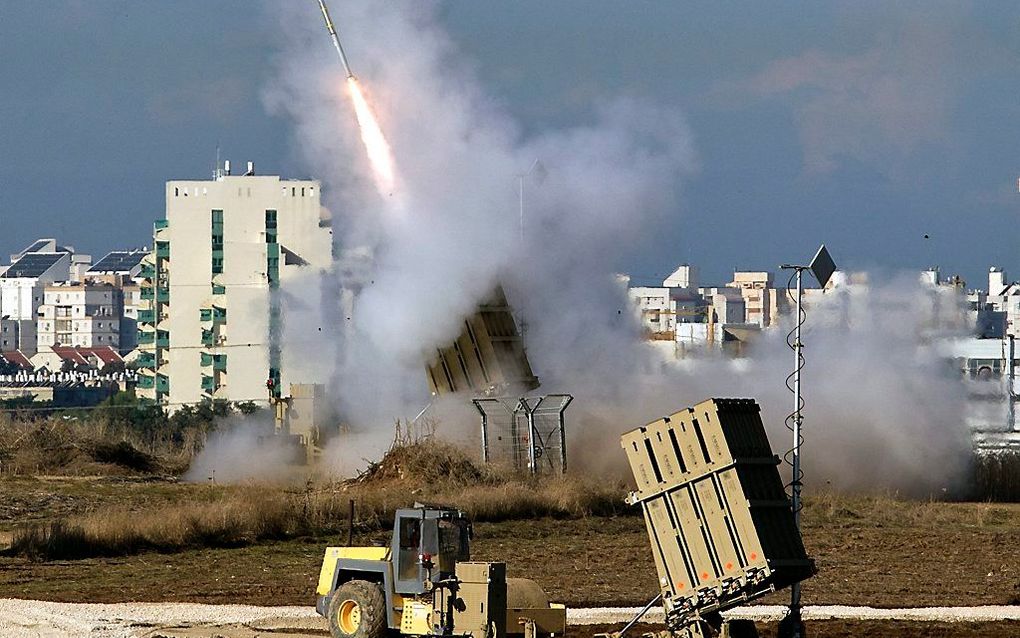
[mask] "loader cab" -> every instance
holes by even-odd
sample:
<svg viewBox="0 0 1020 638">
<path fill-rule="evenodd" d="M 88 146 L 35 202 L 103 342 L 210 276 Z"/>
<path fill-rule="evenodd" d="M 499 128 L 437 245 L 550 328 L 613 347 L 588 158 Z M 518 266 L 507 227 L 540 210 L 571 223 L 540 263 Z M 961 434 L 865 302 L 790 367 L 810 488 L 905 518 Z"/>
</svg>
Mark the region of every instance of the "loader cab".
<svg viewBox="0 0 1020 638">
<path fill-rule="evenodd" d="M 425 580 L 435 582 L 454 575 L 456 563 L 470 560 L 470 544 L 471 526 L 465 515 L 458 510 L 439 508 L 398 509 L 395 518 L 391 552 L 393 563 L 394 590 L 400 594 L 426 594 Z"/>
</svg>

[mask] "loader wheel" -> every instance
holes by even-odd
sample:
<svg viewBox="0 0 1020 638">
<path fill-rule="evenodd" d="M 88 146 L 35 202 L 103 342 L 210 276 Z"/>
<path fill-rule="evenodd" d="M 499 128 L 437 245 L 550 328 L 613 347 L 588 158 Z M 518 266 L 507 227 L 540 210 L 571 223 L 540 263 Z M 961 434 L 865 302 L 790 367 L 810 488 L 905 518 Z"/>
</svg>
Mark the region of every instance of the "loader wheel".
<svg viewBox="0 0 1020 638">
<path fill-rule="evenodd" d="M 352 580 L 342 585 L 331 597 L 329 607 L 329 621 L 330 633 L 333 638 L 384 638 L 388 624 L 385 598 L 379 585 L 364 580 Z"/>
</svg>

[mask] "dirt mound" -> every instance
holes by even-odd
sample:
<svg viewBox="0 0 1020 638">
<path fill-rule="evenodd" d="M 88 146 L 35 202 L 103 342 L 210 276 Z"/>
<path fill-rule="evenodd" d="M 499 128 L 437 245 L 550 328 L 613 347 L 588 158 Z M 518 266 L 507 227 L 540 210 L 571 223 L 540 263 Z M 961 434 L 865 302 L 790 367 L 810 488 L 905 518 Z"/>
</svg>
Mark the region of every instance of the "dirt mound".
<svg viewBox="0 0 1020 638">
<path fill-rule="evenodd" d="M 114 465 L 132 471 L 145 474 L 157 472 L 159 468 L 159 463 L 155 457 L 135 448 L 131 443 L 124 441 L 113 443 L 103 441 L 95 443 L 90 451 L 91 458 L 98 463 Z"/>
<path fill-rule="evenodd" d="M 475 484 L 484 479 L 485 475 L 468 457 L 463 451 L 449 444 L 435 441 L 427 441 L 404 446 L 395 446 L 388 451 L 380 461 L 371 464 L 353 483 L 362 484 L 376 484 L 397 482 L 412 487 L 431 485 L 441 482 L 449 484 L 466 485 Z"/>
</svg>

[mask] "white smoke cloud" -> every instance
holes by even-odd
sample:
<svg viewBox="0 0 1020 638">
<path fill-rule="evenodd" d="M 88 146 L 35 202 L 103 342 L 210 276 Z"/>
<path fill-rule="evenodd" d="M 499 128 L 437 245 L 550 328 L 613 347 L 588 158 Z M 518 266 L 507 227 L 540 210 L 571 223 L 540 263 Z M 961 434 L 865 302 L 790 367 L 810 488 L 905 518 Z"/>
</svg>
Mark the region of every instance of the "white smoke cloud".
<svg viewBox="0 0 1020 638">
<path fill-rule="evenodd" d="M 394 150 L 399 194 L 380 199 L 369 174 L 351 109 L 342 96 L 343 77 L 313 4 L 277 6 L 282 42 L 277 81 L 266 93 L 269 106 L 294 121 L 296 150 L 311 172 L 322 178 L 340 246 L 342 278 L 357 281 L 362 289 L 352 313 L 337 299 L 330 338 L 340 343 L 333 392 L 358 434 L 356 445 L 330 453 L 347 471 L 363 451 L 381 449 L 391 439 L 393 419 L 413 416 L 427 399 L 423 367 L 427 355 L 456 336 L 463 320 L 499 281 L 527 323 L 528 353 L 546 392 L 571 392 L 578 398 L 570 409 L 572 463 L 591 471 L 611 468 L 623 476 L 623 455 L 615 453 L 619 433 L 711 396 L 759 397 L 777 449 L 787 448 L 782 418 L 791 400 L 783 384 L 791 359 L 778 332 L 764 335 L 754 360 L 711 359 L 668 364 L 641 342 L 625 294 L 611 276 L 648 235 L 678 221 L 678 182 L 695 167 L 690 132 L 676 110 L 622 98 L 600 104 L 592 121 L 575 127 L 523 136 L 520 126 L 491 98 L 441 29 L 431 4 L 346 2 L 337 21 L 348 52 Z M 939 489 L 959 476 L 966 453 L 960 385 L 940 376 L 940 362 L 917 348 L 906 317 L 887 307 L 885 288 L 875 288 L 844 317 L 831 308 L 812 315 L 808 343 L 807 472 L 844 488 L 881 487 L 920 493 Z M 528 183 L 525 243 L 520 243 L 516 175 L 525 172 L 537 158 L 548 171 L 541 185 Z M 897 285 L 894 299 L 915 299 L 918 287 Z M 307 340 L 309 328 L 288 320 L 285 330 Z M 463 411 L 463 422 L 442 427 L 475 427 L 471 411 Z M 324 342 L 319 356 L 333 356 L 332 346 Z M 823 314 L 835 318 L 822 330 Z M 350 333 L 335 327 L 353 323 Z"/>
<path fill-rule="evenodd" d="M 326 186 L 343 255 L 370 246 L 374 261 L 353 313 L 357 338 L 345 345 L 338 385 L 346 413 L 362 424 L 392 422 L 392 417 L 412 413 L 427 400 L 422 366 L 426 355 L 458 334 L 462 321 L 500 280 L 519 298 L 561 296 L 560 313 L 572 314 L 596 288 L 603 287 L 623 256 L 676 205 L 677 182 L 693 165 L 690 137 L 678 112 L 621 98 L 601 104 L 593 121 L 573 128 L 524 137 L 517 123 L 489 96 L 443 32 L 431 6 L 411 4 L 350 3 L 336 19 L 348 53 L 393 148 L 397 169 L 397 192 L 381 199 L 373 188 L 350 106 L 342 99 L 343 76 L 314 5 L 279 8 L 282 38 L 278 82 L 266 92 L 269 105 L 293 119 L 301 157 Z M 516 174 L 526 171 L 537 157 L 549 172 L 541 187 L 529 186 L 525 244 L 520 243 Z"/>
</svg>

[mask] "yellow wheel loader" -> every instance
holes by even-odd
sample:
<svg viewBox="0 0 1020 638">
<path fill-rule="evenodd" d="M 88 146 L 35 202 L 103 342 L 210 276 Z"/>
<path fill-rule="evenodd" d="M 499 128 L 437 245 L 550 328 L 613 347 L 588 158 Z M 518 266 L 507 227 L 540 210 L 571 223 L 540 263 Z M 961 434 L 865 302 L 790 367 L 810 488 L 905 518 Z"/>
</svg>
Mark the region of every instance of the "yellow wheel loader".
<svg viewBox="0 0 1020 638">
<path fill-rule="evenodd" d="M 460 510 L 417 506 L 396 511 L 391 544 L 385 547 L 330 547 L 326 549 L 317 587 L 317 612 L 328 620 L 331 635 L 335 638 L 381 638 L 389 634 L 412 636 L 471 636 L 475 638 L 503 638 L 509 636 L 536 638 L 560 636 L 565 632 L 566 610 L 563 605 L 550 604 L 544 591 L 532 580 L 507 578 L 505 563 L 470 562 L 471 523 Z"/>
</svg>

